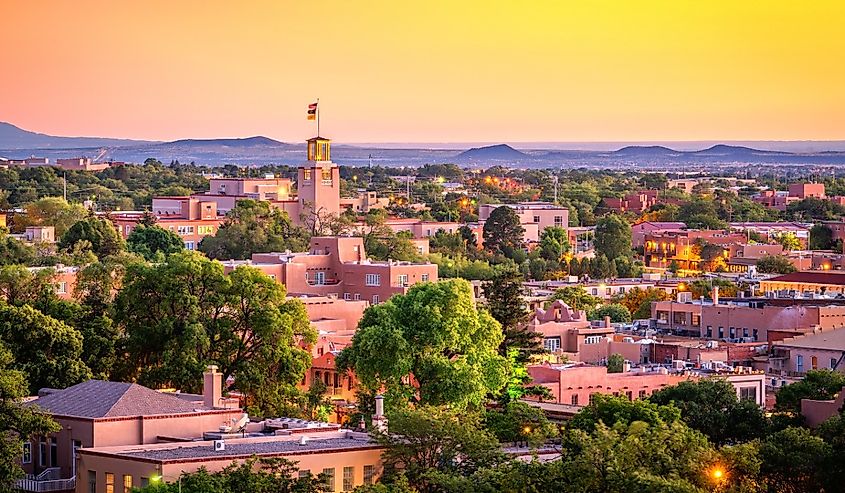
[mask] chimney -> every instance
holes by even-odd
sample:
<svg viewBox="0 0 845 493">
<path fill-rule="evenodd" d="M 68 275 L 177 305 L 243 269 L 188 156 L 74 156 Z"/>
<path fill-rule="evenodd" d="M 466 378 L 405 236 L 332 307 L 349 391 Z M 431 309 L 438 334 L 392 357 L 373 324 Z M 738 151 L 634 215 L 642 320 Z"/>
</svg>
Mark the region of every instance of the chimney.
<svg viewBox="0 0 845 493">
<path fill-rule="evenodd" d="M 611 327 L 611 319 L 609 316 L 605 316 L 604 319 L 604 328 L 608 328 Z"/>
<path fill-rule="evenodd" d="M 383 433 L 387 433 L 387 419 L 384 415 L 384 399 L 382 395 L 375 395 L 375 412 L 372 419 L 374 429 L 378 430 Z"/>
<path fill-rule="evenodd" d="M 719 286 L 713 286 L 712 295 L 713 306 L 714 305 L 718 305 L 719 303 Z"/>
<path fill-rule="evenodd" d="M 209 365 L 206 372 L 204 372 L 203 393 L 203 403 L 205 407 L 211 408 L 220 407 L 220 402 L 222 398 L 222 373 L 218 372 L 218 367 L 215 365 Z"/>
</svg>

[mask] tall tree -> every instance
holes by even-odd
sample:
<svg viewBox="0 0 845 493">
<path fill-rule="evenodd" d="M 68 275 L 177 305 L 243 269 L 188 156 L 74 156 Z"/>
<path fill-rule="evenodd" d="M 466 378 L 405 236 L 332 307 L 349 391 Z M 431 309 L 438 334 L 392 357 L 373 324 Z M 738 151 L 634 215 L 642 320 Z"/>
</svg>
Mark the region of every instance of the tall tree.
<svg viewBox="0 0 845 493">
<path fill-rule="evenodd" d="M 28 440 L 33 436 L 40 436 L 59 431 L 60 427 L 46 414 L 31 406 L 23 406 L 23 399 L 31 394 L 24 372 L 18 370 L 11 353 L 0 340 L 0 491 L 14 491 L 13 487 L 16 480 L 22 477 L 24 473 L 19 464 L 24 440 Z"/>
<path fill-rule="evenodd" d="M 184 243 L 179 235 L 173 232 L 157 226 L 147 226 L 139 223 L 132 231 L 127 239 L 127 245 L 129 251 L 140 255 L 149 260 L 181 251 L 184 247 Z"/>
<path fill-rule="evenodd" d="M 98 258 L 117 254 L 125 250 L 125 242 L 113 224 L 110 220 L 91 216 L 73 224 L 61 237 L 58 243 L 58 247 L 64 250 L 72 250 L 79 244 L 85 244 Z"/>
<path fill-rule="evenodd" d="M 90 370 L 82 361 L 82 335 L 74 328 L 60 321 L 46 315 L 28 305 L 18 307 L 0 304 L 0 340 L 15 356 L 16 360 L 12 367 L 28 374 L 29 392 L 34 395 L 42 387 L 64 388 L 88 379 L 92 376 Z"/>
<path fill-rule="evenodd" d="M 809 248 L 813 250 L 827 250 L 832 249 L 834 245 L 833 232 L 831 228 L 824 224 L 816 224 L 810 229 L 809 236 Z"/>
<path fill-rule="evenodd" d="M 344 349 L 337 361 L 338 368 L 352 369 L 366 391 L 373 393 L 386 388 L 393 402 L 412 400 L 424 404 L 449 404 L 457 408 L 480 405 L 489 393 L 496 393 L 507 383 L 509 362 L 497 352 L 503 338 L 500 324 L 486 311 L 476 308 L 470 284 L 466 280 L 453 279 L 447 281 L 414 285 L 405 295 L 395 295 L 386 302 L 367 308 L 351 345 Z"/>
<path fill-rule="evenodd" d="M 777 274 L 788 274 L 797 270 L 789 258 L 783 255 L 765 255 L 756 262 L 758 272 L 762 273 Z"/>
<path fill-rule="evenodd" d="M 647 319 L 651 317 L 651 306 L 652 302 L 669 300 L 671 296 L 662 289 L 651 287 L 644 289 L 637 287 L 627 291 L 627 292 L 615 301 L 627 307 L 630 312 L 633 319 Z"/>
<path fill-rule="evenodd" d="M 563 256 L 570 251 L 570 246 L 568 234 L 566 230 L 560 227 L 547 227 L 542 232 L 540 238 L 540 256 L 544 259 L 550 261 L 559 262 L 563 260 Z"/>
<path fill-rule="evenodd" d="M 555 291 L 549 299 L 550 303 L 556 300 L 561 300 L 574 310 L 578 310 L 591 311 L 601 302 L 600 298 L 591 295 L 581 286 L 566 286 Z"/>
<path fill-rule="evenodd" d="M 220 263 L 209 260 L 195 252 L 184 251 L 170 256 L 164 262 L 153 265 L 137 264 L 128 266 L 122 289 L 115 300 L 115 317 L 126 332 L 129 367 L 124 369 L 126 378 L 136 377 L 139 382 L 152 386 L 173 386 L 189 391 L 199 391 L 203 371 L 208 364 L 217 364 L 226 378 L 234 377 L 238 389 L 246 393 L 250 408 L 258 414 L 290 411 L 288 404 L 299 397 L 294 386 L 302 379 L 311 357 L 297 343 L 314 341 L 316 337 L 300 300 L 286 298 L 284 287 L 256 269 L 243 265 L 227 276 Z"/>
<path fill-rule="evenodd" d="M 86 217 L 87 212 L 81 204 L 72 204 L 60 197 L 45 197 L 28 204 L 25 206 L 26 214 L 22 216 L 20 221 L 16 220 L 16 226 L 23 228 L 27 226 L 53 226 L 55 229 L 55 234 L 57 238 L 61 238 L 68 229 L 74 224 Z"/>
<path fill-rule="evenodd" d="M 241 200 L 228 212 L 226 220 L 220 227 L 214 236 L 207 236 L 201 241 L 198 249 L 213 259 L 249 259 L 253 253 L 280 252 L 286 250 L 297 251 L 305 251 L 308 246 L 308 233 L 293 224 L 286 212 L 270 206 L 269 201 Z"/>
<path fill-rule="evenodd" d="M 832 400 L 845 386 L 845 376 L 838 372 L 825 369 L 808 371 L 803 379 L 780 388 L 776 395 L 776 409 L 782 411 L 801 412 L 801 399 L 824 400 Z"/>
<path fill-rule="evenodd" d="M 630 257 L 632 253 L 632 238 L 631 227 L 625 219 L 618 215 L 613 214 L 604 217 L 597 222 L 595 231 L 594 246 L 597 255 L 603 255 L 608 259 L 615 259 L 618 257 Z"/>
<path fill-rule="evenodd" d="M 484 224 L 483 231 L 483 236 L 484 248 L 490 251 L 494 254 L 503 255 L 509 258 L 513 257 L 516 251 L 523 249 L 524 228 L 522 227 L 518 214 L 510 207 L 504 205 L 493 210 Z"/>
<path fill-rule="evenodd" d="M 492 279 L 482 284 L 482 288 L 486 302 L 486 306 L 491 316 L 501 324 L 504 336 L 498 352 L 503 356 L 507 356 L 509 349 L 516 349 L 519 355 L 518 361 L 523 364 L 534 354 L 539 354 L 543 352 L 542 335 L 530 329 L 526 324 L 529 314 L 525 307 L 525 302 L 522 296 L 522 286 L 523 276 L 514 267 L 496 273 Z"/>
</svg>

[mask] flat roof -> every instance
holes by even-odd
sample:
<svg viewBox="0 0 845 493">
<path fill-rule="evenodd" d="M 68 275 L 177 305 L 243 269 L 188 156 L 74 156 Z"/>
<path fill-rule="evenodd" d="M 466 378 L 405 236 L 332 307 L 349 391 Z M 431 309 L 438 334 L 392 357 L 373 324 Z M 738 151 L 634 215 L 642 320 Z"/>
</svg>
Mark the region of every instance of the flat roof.
<svg viewBox="0 0 845 493">
<path fill-rule="evenodd" d="M 789 347 L 794 347 L 812 349 L 819 349 L 845 352 L 845 328 L 841 327 L 836 329 L 823 330 L 812 333 L 807 333 L 801 336 L 785 339 L 781 341 L 775 342 L 775 345 Z"/>
<path fill-rule="evenodd" d="M 816 284 L 841 285 L 845 285 L 845 271 L 829 271 L 825 272 L 813 271 L 805 271 L 801 272 L 796 272 L 767 279 L 760 282 L 790 282 Z"/>
<path fill-rule="evenodd" d="M 382 448 L 363 433 L 342 432 L 349 436 L 327 438 L 315 437 L 300 433 L 275 439 L 251 438 L 225 440 L 225 450 L 215 452 L 212 441 L 172 443 L 165 447 L 157 446 L 140 446 L 115 450 L 109 448 L 100 450 L 96 448 L 84 450 L 88 453 L 138 459 L 149 461 L 162 462 L 178 461 L 183 462 L 236 459 L 241 457 L 291 455 L 304 453 L 327 452 L 337 452 L 361 449 L 374 449 Z M 304 445 L 300 441 L 301 437 L 306 437 Z"/>
</svg>

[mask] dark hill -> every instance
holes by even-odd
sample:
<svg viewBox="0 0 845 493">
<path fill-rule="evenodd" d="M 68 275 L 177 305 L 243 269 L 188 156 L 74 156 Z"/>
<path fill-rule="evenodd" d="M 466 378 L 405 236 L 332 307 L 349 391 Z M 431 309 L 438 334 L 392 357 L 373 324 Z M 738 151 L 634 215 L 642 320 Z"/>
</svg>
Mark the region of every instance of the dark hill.
<svg viewBox="0 0 845 493">
<path fill-rule="evenodd" d="M 506 144 L 495 145 L 475 148 L 472 148 L 457 155 L 455 158 L 465 160 L 502 160 L 525 159 L 530 157 L 529 155 L 517 150 Z"/>
<path fill-rule="evenodd" d="M 654 145 L 656 146 L 627 146 L 612 152 L 611 154 L 617 156 L 627 156 L 631 157 L 636 156 L 652 157 L 659 156 L 676 156 L 680 154 L 679 151 L 676 151 L 667 147 Z"/>
<path fill-rule="evenodd" d="M 148 144 L 150 141 L 93 137 L 59 137 L 25 130 L 6 122 L 0 122 L 0 149 L 12 150 L 21 149 L 81 148 L 90 148 Z"/>
</svg>

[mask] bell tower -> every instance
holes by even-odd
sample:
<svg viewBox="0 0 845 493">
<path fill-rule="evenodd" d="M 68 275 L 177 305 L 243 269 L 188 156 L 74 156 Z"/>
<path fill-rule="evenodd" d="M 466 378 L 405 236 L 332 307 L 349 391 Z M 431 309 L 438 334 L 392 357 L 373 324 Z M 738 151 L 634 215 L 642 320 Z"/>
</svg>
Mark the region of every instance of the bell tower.
<svg viewBox="0 0 845 493">
<path fill-rule="evenodd" d="M 310 215 L 316 213 L 322 216 L 329 214 L 340 215 L 340 184 L 339 167 L 331 161 L 331 143 L 330 139 L 318 136 L 307 140 L 307 162 L 299 166 L 297 183 L 299 208 L 300 214 Z"/>
</svg>

